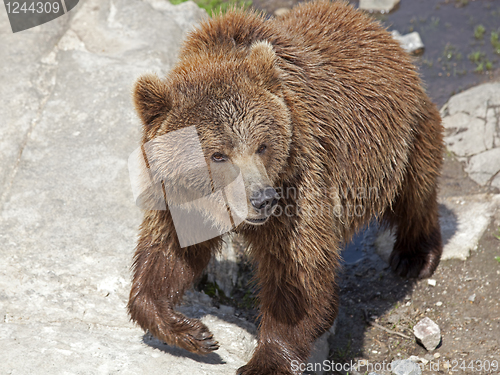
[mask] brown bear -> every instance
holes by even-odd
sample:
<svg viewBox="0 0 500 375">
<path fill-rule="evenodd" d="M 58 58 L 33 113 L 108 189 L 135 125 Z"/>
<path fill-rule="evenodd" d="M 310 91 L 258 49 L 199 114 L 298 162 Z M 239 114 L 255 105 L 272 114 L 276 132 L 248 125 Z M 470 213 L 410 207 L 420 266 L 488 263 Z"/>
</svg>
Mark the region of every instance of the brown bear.
<svg viewBox="0 0 500 375">
<path fill-rule="evenodd" d="M 256 262 L 261 317 L 257 347 L 249 363 L 236 372 L 243 375 L 293 374 L 291 362 L 307 360 L 314 340 L 330 327 L 336 316 L 338 305 L 336 277 L 342 247 L 357 230 L 374 218 L 395 227 L 396 241 L 390 260 L 393 270 L 402 277 L 423 278 L 430 276 L 438 265 L 442 250 L 436 195 L 443 150 L 441 119 L 435 106 L 426 94 L 410 57 L 380 24 L 344 2 L 315 1 L 297 6 L 284 16 L 268 19 L 258 13 L 233 10 L 206 21 L 187 37 L 176 65 L 164 80 L 151 75 L 139 78 L 134 91 L 135 106 L 143 124 L 143 145 L 175 131 L 194 126 L 207 164 L 211 169 L 230 164 L 242 173 L 247 198 L 245 219 L 233 228 L 248 242 L 250 254 Z M 141 228 L 133 268 L 133 280 L 128 308 L 132 319 L 159 339 L 197 353 L 209 353 L 219 347 L 205 324 L 173 310 L 221 245 L 220 236 L 181 248 L 169 207 L 146 210 Z M 156 157 L 160 163 L 169 164 L 171 155 L 160 143 Z M 183 140 L 169 144 L 169 148 L 183 147 Z M 192 180 L 187 178 L 181 183 L 189 185 Z"/>
</svg>

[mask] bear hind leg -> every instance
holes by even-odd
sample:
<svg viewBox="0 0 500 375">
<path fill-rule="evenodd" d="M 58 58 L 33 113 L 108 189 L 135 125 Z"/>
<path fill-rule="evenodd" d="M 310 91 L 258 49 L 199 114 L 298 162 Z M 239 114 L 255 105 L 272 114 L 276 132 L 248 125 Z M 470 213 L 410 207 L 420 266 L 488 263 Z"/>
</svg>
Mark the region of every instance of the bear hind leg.
<svg viewBox="0 0 500 375">
<path fill-rule="evenodd" d="M 396 217 L 397 221 L 396 240 L 389 262 L 394 272 L 403 277 L 414 278 L 428 278 L 433 274 L 439 263 L 442 252 L 442 243 L 440 227 L 438 219 L 438 204 L 434 193 L 430 198 L 426 200 L 427 207 L 424 202 L 416 214 L 405 204 L 407 213 L 402 213 Z"/>
<path fill-rule="evenodd" d="M 430 277 L 438 266 L 443 249 L 439 219 L 437 196 L 437 181 L 442 163 L 442 135 L 439 114 L 431 112 L 427 122 L 423 124 L 416 138 L 413 150 L 410 157 L 404 182 L 400 193 L 387 216 L 389 224 L 396 228 L 396 242 L 389 261 L 393 271 L 403 277 L 416 278 L 425 278 Z"/>
</svg>

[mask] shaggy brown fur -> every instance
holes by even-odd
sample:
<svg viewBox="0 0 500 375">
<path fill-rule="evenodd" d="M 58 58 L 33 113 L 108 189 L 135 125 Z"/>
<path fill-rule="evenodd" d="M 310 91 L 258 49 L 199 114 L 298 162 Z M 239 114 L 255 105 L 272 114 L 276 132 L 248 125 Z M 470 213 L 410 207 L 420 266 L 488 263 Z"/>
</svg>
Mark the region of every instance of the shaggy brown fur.
<svg viewBox="0 0 500 375">
<path fill-rule="evenodd" d="M 408 56 L 380 25 L 345 3 L 319 1 L 298 6 L 284 16 L 266 21 L 262 16 L 251 12 L 231 11 L 206 22 L 189 35 L 180 54 L 179 61 L 165 81 L 148 75 L 138 81 L 134 97 L 137 110 L 144 124 L 144 143 L 168 132 L 192 125 L 196 126 L 207 161 L 217 153 L 244 170 L 251 164 L 254 172 L 244 172 L 245 186 L 252 177 L 259 190 L 271 185 L 282 193 L 275 213 L 261 226 L 250 225 L 248 221 L 236 228 L 247 240 L 256 264 L 260 290 L 261 321 L 258 346 L 249 363 L 237 371 L 243 375 L 292 374 L 291 360 L 307 360 L 313 341 L 331 325 L 337 313 L 338 298 L 335 279 L 341 247 L 356 231 L 373 218 L 381 219 L 396 228 L 397 240 L 391 258 L 391 266 L 401 277 L 429 277 L 438 265 L 442 249 L 436 198 L 436 182 L 442 162 L 443 142 L 439 113 L 422 88 L 418 75 Z M 204 268 L 221 243 L 219 238 L 181 249 L 168 211 L 146 211 L 135 256 L 133 284 L 128 307 L 132 319 L 163 341 L 199 353 L 208 353 L 219 346 L 203 323 L 174 312 L 174 306 Z M 263 214 L 249 205 L 249 217 L 262 218 Z"/>
</svg>

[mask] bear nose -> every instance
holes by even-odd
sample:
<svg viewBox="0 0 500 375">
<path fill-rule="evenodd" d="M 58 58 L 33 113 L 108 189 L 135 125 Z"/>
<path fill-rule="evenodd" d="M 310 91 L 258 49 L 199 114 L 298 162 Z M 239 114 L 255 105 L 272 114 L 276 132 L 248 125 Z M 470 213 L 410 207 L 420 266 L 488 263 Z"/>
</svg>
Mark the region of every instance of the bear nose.
<svg viewBox="0 0 500 375">
<path fill-rule="evenodd" d="M 274 207 L 278 202 L 278 195 L 275 189 L 271 187 L 269 187 L 260 190 L 253 195 L 255 196 L 249 199 L 253 207 L 258 210 L 263 210 Z"/>
</svg>

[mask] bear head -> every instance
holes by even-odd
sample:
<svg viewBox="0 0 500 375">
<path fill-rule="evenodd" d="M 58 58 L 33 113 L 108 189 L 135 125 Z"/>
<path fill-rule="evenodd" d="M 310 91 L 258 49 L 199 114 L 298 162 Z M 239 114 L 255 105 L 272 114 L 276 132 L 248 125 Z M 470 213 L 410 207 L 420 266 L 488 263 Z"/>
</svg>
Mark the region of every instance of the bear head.
<svg viewBox="0 0 500 375">
<path fill-rule="evenodd" d="M 285 101 L 283 90 L 283 71 L 279 68 L 273 47 L 267 42 L 259 41 L 244 49 L 235 47 L 231 50 L 202 51 L 183 57 L 165 79 L 160 79 L 154 75 L 143 76 L 137 81 L 134 92 L 134 102 L 136 110 L 143 123 L 143 151 L 158 183 L 162 182 L 168 205 L 184 205 L 185 209 L 203 211 L 215 224 L 223 227 L 228 224 L 220 216 L 215 206 L 225 203 L 240 220 L 233 220 L 233 226 L 243 221 L 254 225 L 263 224 L 273 212 L 279 198 L 274 188 L 279 181 L 287 166 L 292 140 L 292 127 L 290 111 Z M 195 203 L 219 190 L 224 192 L 218 198 L 200 206 Z"/>
</svg>

